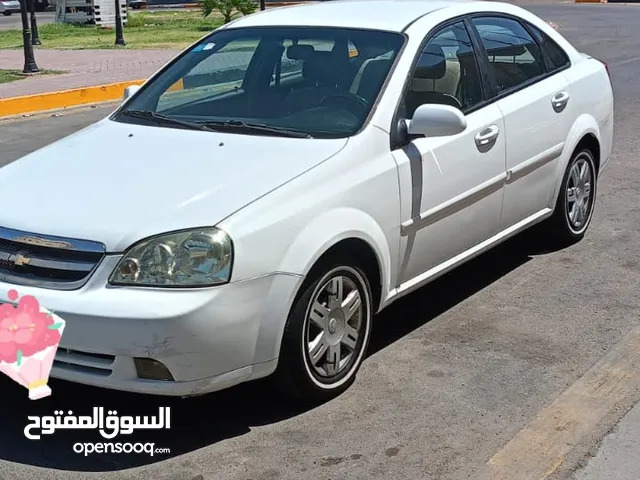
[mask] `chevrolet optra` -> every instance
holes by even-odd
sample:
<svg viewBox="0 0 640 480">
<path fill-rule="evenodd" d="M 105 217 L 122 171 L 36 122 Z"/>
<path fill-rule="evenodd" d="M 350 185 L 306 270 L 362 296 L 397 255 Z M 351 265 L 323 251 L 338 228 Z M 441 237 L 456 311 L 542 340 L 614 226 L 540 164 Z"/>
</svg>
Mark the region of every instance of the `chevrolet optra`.
<svg viewBox="0 0 640 480">
<path fill-rule="evenodd" d="M 352 383 L 364 357 L 371 334 L 373 315 L 408 293 L 536 223 L 543 230 L 540 240 L 566 246 L 582 238 L 591 221 L 599 176 L 612 152 L 613 100 L 608 70 L 602 62 L 578 51 L 543 20 L 516 6 L 492 2 L 366 0 L 329 2 L 270 10 L 241 18 L 209 34 L 177 56 L 140 87 L 127 89 L 123 103 L 110 117 L 0 169 L 0 295 L 5 299 L 10 288 L 33 296 L 68 322 L 51 375 L 69 381 L 126 391 L 177 396 L 199 395 L 265 376 L 296 398 L 317 401 L 339 394 Z"/>
</svg>

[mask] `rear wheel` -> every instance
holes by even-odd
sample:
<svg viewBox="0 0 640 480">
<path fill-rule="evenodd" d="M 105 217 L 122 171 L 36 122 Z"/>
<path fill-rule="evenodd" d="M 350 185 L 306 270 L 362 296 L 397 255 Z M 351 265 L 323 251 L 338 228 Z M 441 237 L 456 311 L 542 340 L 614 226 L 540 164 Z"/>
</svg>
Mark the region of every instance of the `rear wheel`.
<svg viewBox="0 0 640 480">
<path fill-rule="evenodd" d="M 309 403 L 322 402 L 340 394 L 352 384 L 361 365 L 369 342 L 373 312 L 371 288 L 365 273 L 358 267 L 339 261 L 330 261 L 310 274 L 292 308 L 284 332 L 278 366 L 274 379 L 279 390 L 287 396 Z"/>
<path fill-rule="evenodd" d="M 558 246 L 567 246 L 577 242 L 583 238 L 590 224 L 593 215 L 596 195 L 597 177 L 595 162 L 593 154 L 589 149 L 581 149 L 574 154 L 565 172 L 553 215 L 547 222 L 551 241 Z"/>
<path fill-rule="evenodd" d="M 8 16 L 12 15 L 11 14 L 11 12 L 9 11 L 5 11 L 4 10 L 3 15 Z"/>
</svg>

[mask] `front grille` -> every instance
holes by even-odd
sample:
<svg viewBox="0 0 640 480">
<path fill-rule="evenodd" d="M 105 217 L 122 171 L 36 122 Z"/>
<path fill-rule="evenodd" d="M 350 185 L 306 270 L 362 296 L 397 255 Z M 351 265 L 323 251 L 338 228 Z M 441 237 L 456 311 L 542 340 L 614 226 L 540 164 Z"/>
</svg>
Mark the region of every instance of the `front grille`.
<svg viewBox="0 0 640 480">
<path fill-rule="evenodd" d="M 105 255 L 106 249 L 104 245 L 98 242 L 41 235 L 0 227 L 0 280 L 16 284 L 63 290 L 69 290 L 79 288 L 84 285 Z"/>
</svg>

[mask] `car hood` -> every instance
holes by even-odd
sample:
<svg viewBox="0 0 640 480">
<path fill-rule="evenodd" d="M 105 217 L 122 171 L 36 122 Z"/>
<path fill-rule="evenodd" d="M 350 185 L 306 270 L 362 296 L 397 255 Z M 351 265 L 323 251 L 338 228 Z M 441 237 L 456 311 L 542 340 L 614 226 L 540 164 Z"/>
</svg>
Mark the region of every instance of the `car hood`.
<svg viewBox="0 0 640 480">
<path fill-rule="evenodd" d="M 26 156 L 0 169 L 0 226 L 41 234 L 104 242 L 109 252 L 120 252 L 142 238 L 161 233 L 188 228 L 214 225 L 248 204 L 332 156 L 346 145 L 347 139 L 305 139 L 246 135 L 144 126 L 120 123 L 106 119 Z"/>
</svg>

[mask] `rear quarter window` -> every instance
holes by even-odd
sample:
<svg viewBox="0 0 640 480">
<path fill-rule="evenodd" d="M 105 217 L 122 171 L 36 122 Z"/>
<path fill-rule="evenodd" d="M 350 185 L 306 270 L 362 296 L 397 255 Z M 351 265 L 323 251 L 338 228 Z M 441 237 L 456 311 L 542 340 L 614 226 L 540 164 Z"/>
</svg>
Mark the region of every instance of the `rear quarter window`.
<svg viewBox="0 0 640 480">
<path fill-rule="evenodd" d="M 482 42 L 490 65 L 493 71 L 499 92 L 518 87 L 545 74 L 547 69 L 538 43 L 518 20 L 498 16 L 494 17 L 488 16 L 472 18 L 472 22 L 476 29 Z"/>
<path fill-rule="evenodd" d="M 570 64 L 569 58 L 565 51 L 553 40 L 549 36 L 533 25 L 528 25 L 541 47 L 545 57 L 546 57 L 545 62 L 549 71 L 556 71 L 566 67 Z"/>
</svg>

